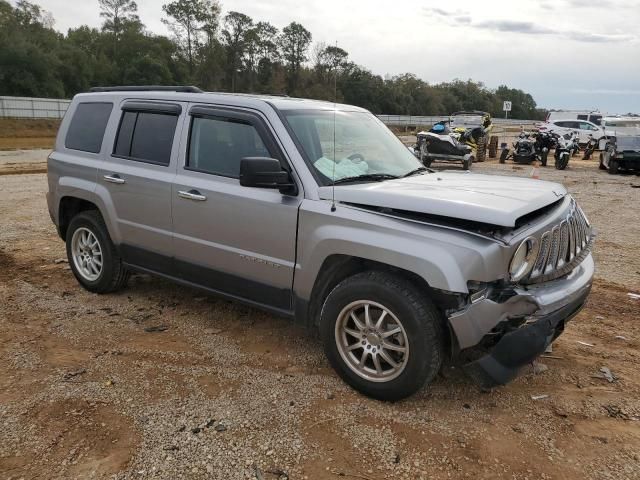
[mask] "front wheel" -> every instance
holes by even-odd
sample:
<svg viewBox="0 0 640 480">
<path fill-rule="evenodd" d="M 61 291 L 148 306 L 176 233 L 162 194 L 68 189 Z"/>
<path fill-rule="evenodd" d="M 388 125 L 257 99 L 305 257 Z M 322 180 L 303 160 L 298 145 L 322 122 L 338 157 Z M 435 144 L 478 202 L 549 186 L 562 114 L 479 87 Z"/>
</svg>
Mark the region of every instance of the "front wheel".
<svg viewBox="0 0 640 480">
<path fill-rule="evenodd" d="M 609 160 L 608 173 L 611 174 L 617 174 L 619 170 L 619 164 L 617 160 L 613 158 Z"/>
<path fill-rule="evenodd" d="M 566 151 L 568 152 L 563 152 L 558 156 L 556 158 L 555 164 L 555 168 L 559 170 L 565 170 L 568 165 L 570 157 L 570 152 Z"/>
<path fill-rule="evenodd" d="M 411 395 L 436 376 L 441 367 L 444 354 L 444 344 L 440 314 L 436 308 L 414 284 L 400 276 L 383 272 L 370 271 L 354 275 L 338 284 L 327 297 L 322 309 L 320 321 L 320 333 L 328 360 L 343 380 L 361 393 L 380 400 L 395 401 Z"/>
<path fill-rule="evenodd" d="M 599 169 L 602 170 L 607 170 L 607 168 L 604 164 L 604 157 L 602 153 L 600 153 L 599 158 Z"/>
<path fill-rule="evenodd" d="M 470 157 L 463 160 L 463 170 L 470 170 L 472 162 L 473 162 L 473 157 Z"/>
<path fill-rule="evenodd" d="M 106 293 L 118 290 L 125 286 L 129 277 L 129 273 L 123 265 L 116 249 L 112 242 L 103 219 L 98 211 L 91 210 L 79 213 L 72 219 L 66 233 L 66 247 L 69 264 L 74 275 L 80 284 L 86 289 L 95 293 Z"/>
</svg>

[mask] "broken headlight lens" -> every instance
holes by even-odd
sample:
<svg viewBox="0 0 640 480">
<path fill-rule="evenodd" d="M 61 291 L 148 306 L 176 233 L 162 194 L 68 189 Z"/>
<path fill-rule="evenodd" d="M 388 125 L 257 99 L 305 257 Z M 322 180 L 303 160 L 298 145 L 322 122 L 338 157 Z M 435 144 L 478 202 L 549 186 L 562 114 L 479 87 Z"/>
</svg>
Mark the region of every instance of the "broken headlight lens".
<svg viewBox="0 0 640 480">
<path fill-rule="evenodd" d="M 517 282 L 530 273 L 535 263 L 539 249 L 539 245 L 537 239 L 533 237 L 528 237 L 527 239 L 523 240 L 515 252 L 510 264 L 509 270 L 510 276 L 512 281 Z"/>
</svg>

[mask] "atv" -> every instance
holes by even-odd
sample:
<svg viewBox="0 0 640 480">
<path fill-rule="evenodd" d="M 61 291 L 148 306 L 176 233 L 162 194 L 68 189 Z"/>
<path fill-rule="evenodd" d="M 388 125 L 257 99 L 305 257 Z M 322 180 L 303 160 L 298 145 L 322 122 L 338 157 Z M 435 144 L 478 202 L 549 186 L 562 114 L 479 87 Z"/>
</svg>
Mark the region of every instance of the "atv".
<svg viewBox="0 0 640 480">
<path fill-rule="evenodd" d="M 449 127 L 452 133 L 452 136 L 462 143 L 471 147 L 475 161 L 482 162 L 486 160 L 489 134 L 493 126 L 490 114 L 482 111 L 461 111 L 450 114 Z"/>
</svg>

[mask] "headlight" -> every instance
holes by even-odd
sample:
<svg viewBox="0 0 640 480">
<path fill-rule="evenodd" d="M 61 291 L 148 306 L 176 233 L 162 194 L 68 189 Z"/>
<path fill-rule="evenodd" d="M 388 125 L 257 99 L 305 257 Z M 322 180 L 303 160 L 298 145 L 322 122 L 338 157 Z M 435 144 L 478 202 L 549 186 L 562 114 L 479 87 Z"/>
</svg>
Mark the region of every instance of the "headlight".
<svg viewBox="0 0 640 480">
<path fill-rule="evenodd" d="M 520 280 L 530 273 L 534 266 L 539 250 L 539 244 L 535 237 L 529 237 L 521 242 L 511 261 L 509 271 L 512 281 L 516 282 Z"/>
</svg>

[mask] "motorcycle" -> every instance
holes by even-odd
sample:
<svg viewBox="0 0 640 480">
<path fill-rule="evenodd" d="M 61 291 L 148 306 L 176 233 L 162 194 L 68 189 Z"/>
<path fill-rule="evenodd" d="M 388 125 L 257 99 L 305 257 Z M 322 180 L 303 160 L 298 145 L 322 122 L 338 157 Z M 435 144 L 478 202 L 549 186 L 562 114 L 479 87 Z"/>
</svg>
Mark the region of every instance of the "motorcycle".
<svg viewBox="0 0 640 480">
<path fill-rule="evenodd" d="M 575 156 L 579 153 L 580 149 L 579 140 L 579 135 L 575 132 L 573 139 L 570 150 L 571 150 L 571 157 Z"/>
<path fill-rule="evenodd" d="M 417 134 L 417 142 L 413 149 L 417 158 L 428 168 L 433 161 L 445 161 L 462 162 L 463 170 L 469 170 L 474 159 L 471 147 L 462 143 L 456 139 L 452 135 L 445 122 L 439 122 L 432 127 L 429 131 L 422 131 Z"/>
<path fill-rule="evenodd" d="M 558 138 L 558 143 L 556 147 L 554 155 L 555 161 L 555 168 L 559 170 L 564 170 L 568 165 L 570 159 L 575 148 L 575 144 L 577 143 L 577 134 L 574 132 L 563 135 Z"/>
<path fill-rule="evenodd" d="M 535 146 L 541 161 L 542 166 L 546 166 L 548 157 L 549 151 L 555 147 L 557 143 L 557 136 L 552 132 L 539 132 L 541 131 L 535 133 Z"/>
<path fill-rule="evenodd" d="M 513 152 L 510 156 L 508 148 L 503 150 L 500 157 L 500 163 L 504 163 L 507 158 L 511 157 L 516 163 L 527 164 L 533 163 L 534 161 L 539 160 L 543 167 L 547 165 L 548 152 L 554 143 L 554 138 L 552 134 L 544 132 L 536 132 L 532 134 L 525 132 L 521 132 L 518 138 L 513 145 Z"/>
<path fill-rule="evenodd" d="M 593 137 L 593 135 L 589 134 L 589 139 L 585 148 L 584 154 L 583 156 L 583 160 L 589 160 L 594 152 L 598 147 L 598 140 Z"/>
</svg>

